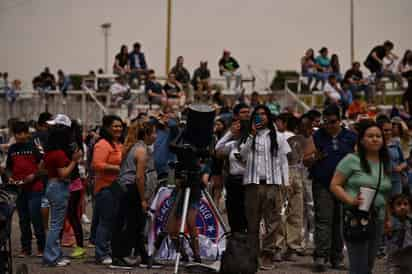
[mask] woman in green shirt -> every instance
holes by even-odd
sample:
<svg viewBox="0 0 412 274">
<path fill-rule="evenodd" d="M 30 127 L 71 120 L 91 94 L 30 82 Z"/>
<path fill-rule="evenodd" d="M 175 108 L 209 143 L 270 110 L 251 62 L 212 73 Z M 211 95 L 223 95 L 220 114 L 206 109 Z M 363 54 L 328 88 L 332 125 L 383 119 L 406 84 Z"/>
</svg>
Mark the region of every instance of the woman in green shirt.
<svg viewBox="0 0 412 274">
<path fill-rule="evenodd" d="M 343 202 L 345 207 L 357 207 L 363 204 L 363 198 L 360 194 L 360 187 L 367 187 L 376 189 L 379 181 L 379 171 L 381 171 L 381 183 L 376 196 L 374 204 L 371 208 L 377 214 L 372 214 L 374 220 L 371 223 L 371 233 L 369 238 L 362 242 L 354 242 L 346 241 L 348 251 L 350 274 L 370 274 L 372 271 L 380 240 L 382 238 L 386 199 L 389 194 L 391 189 L 390 168 L 390 160 L 383 136 L 383 131 L 374 121 L 365 121 L 360 123 L 357 147 L 358 149 L 357 153 L 347 155 L 338 165 L 331 183 L 330 190 L 334 193 L 337 198 Z"/>
</svg>

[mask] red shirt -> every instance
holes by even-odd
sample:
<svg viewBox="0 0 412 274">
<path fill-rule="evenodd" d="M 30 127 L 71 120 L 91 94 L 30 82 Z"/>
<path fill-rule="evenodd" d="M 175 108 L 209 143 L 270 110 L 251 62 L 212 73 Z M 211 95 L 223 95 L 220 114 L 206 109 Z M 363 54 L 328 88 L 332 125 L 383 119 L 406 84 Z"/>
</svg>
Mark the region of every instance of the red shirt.
<svg viewBox="0 0 412 274">
<path fill-rule="evenodd" d="M 58 171 L 59 168 L 63 168 L 69 165 L 70 161 L 66 155 L 63 150 L 51 150 L 53 151 L 46 152 L 44 158 L 44 165 L 48 172 L 48 178 L 59 178 Z"/>
<path fill-rule="evenodd" d="M 16 143 L 10 146 L 8 153 L 6 168 L 12 172 L 12 178 L 15 180 L 23 180 L 28 176 L 37 173 L 38 169 L 38 164 L 41 159 L 41 155 L 34 145 L 30 142 L 25 143 Z M 42 180 L 38 179 L 34 181 L 21 186 L 25 191 L 39 192 L 43 191 L 43 185 Z"/>
</svg>

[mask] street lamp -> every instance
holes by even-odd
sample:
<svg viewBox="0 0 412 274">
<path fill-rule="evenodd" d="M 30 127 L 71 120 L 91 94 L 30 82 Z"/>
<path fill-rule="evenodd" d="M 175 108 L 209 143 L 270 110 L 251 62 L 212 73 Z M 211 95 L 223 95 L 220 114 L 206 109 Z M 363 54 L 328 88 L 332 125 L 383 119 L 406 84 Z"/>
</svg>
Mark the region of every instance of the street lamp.
<svg viewBox="0 0 412 274">
<path fill-rule="evenodd" d="M 108 22 L 103 24 L 100 27 L 102 28 L 104 36 L 104 69 L 105 73 L 108 73 L 108 57 L 109 59 L 108 52 L 108 38 L 110 29 L 112 25 L 110 25 L 112 24 Z"/>
</svg>

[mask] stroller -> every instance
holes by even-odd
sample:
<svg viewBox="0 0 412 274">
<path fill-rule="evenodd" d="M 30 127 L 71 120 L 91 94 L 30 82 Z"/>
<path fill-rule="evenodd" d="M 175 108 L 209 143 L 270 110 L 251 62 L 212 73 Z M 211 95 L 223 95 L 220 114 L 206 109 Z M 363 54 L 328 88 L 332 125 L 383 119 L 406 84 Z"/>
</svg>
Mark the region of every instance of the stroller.
<svg viewBox="0 0 412 274">
<path fill-rule="evenodd" d="M 0 273 L 13 273 L 12 251 L 11 244 L 11 235 L 12 219 L 13 213 L 16 207 L 17 191 L 13 188 L 1 186 L 0 189 Z"/>
</svg>

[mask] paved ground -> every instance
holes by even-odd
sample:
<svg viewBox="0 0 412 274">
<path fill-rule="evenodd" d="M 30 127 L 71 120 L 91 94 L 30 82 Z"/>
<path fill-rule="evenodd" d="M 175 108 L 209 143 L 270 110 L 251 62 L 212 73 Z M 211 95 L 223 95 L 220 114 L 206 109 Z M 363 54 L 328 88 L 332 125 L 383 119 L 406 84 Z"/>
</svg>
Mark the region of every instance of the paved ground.
<svg viewBox="0 0 412 274">
<path fill-rule="evenodd" d="M 14 262 L 15 268 L 22 264 L 27 264 L 30 274 L 39 273 L 61 274 L 66 273 L 74 273 L 79 274 L 86 273 L 119 274 L 123 273 L 127 274 L 138 273 L 151 273 L 156 274 L 173 273 L 173 266 L 170 265 L 165 267 L 164 269 L 158 270 L 135 269 L 131 271 L 126 271 L 112 270 L 103 266 L 99 266 L 94 263 L 94 249 L 88 249 L 88 256 L 82 260 L 73 261 L 70 266 L 62 268 L 51 268 L 42 266 L 41 262 L 41 258 L 29 257 L 23 259 L 14 257 Z M 259 272 L 260 273 L 292 274 L 305 274 L 312 273 L 312 261 L 310 256 L 300 257 L 297 262 L 286 262 L 277 264 L 275 269 L 271 271 Z M 16 216 L 13 220 L 13 231 L 12 235 L 13 253 L 15 256 L 19 250 L 19 238 L 18 219 Z M 375 267 L 374 273 L 385 273 L 383 266 L 384 261 L 380 259 Z M 347 273 L 347 271 L 328 271 L 327 273 Z M 70 254 L 71 250 L 70 248 L 65 248 L 65 254 Z M 180 273 L 192 273 L 185 270 Z M 35 241 L 33 241 L 33 247 L 35 247 Z M 86 232 L 89 227 L 85 227 Z"/>
</svg>

